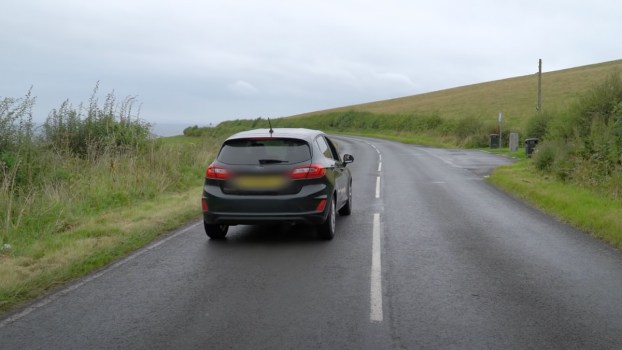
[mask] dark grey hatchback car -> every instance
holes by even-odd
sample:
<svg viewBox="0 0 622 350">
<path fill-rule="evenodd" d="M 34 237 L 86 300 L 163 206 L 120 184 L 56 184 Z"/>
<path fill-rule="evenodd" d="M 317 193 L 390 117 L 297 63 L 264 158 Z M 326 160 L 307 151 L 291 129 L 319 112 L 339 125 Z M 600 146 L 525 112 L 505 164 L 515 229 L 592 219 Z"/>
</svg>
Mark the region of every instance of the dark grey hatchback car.
<svg viewBox="0 0 622 350">
<path fill-rule="evenodd" d="M 225 140 L 215 161 L 207 168 L 202 199 L 205 233 L 214 240 L 226 237 L 229 225 L 246 224 L 262 224 L 286 222 L 311 224 L 316 225 L 319 238 L 330 239 L 334 237 L 336 211 L 341 215 L 350 215 L 352 208 L 352 175 L 346 164 L 353 162 L 353 157 L 347 153 L 341 157 L 334 142 L 323 132 L 309 129 L 278 128 L 253 130 L 238 133 Z"/>
</svg>

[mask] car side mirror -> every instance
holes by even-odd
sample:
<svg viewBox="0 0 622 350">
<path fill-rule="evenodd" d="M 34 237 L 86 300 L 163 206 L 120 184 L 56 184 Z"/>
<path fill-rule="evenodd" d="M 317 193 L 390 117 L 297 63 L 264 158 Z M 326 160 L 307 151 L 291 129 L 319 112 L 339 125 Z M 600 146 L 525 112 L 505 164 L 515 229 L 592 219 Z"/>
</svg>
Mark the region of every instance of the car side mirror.
<svg viewBox="0 0 622 350">
<path fill-rule="evenodd" d="M 354 157 L 352 155 L 348 154 L 344 154 L 343 159 L 343 163 L 346 164 L 352 163 L 354 161 Z"/>
</svg>

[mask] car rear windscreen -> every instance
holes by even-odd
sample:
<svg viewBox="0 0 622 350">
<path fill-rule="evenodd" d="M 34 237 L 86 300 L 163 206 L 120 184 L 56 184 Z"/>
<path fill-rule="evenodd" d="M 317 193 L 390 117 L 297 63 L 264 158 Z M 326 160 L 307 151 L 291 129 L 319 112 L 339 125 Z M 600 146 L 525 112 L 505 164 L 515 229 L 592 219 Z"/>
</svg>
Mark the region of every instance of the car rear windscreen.
<svg viewBox="0 0 622 350">
<path fill-rule="evenodd" d="M 267 164 L 293 164 L 311 160 L 311 155 L 309 145 L 304 140 L 285 138 L 268 138 L 266 139 L 235 139 L 226 141 L 221 150 L 218 156 L 218 160 L 223 163 L 239 165 L 254 164 L 266 165 Z"/>
</svg>

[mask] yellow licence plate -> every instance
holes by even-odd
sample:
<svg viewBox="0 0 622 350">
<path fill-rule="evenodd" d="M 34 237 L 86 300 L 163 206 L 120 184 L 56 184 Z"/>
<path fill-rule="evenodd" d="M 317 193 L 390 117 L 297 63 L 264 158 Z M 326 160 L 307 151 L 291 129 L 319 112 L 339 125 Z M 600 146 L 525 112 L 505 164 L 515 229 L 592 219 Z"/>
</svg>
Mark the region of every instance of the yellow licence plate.
<svg viewBox="0 0 622 350">
<path fill-rule="evenodd" d="M 238 188 L 243 189 L 247 189 L 251 190 L 256 189 L 274 189 L 282 187 L 285 183 L 285 179 L 281 176 L 240 176 L 235 179 L 235 183 Z"/>
</svg>

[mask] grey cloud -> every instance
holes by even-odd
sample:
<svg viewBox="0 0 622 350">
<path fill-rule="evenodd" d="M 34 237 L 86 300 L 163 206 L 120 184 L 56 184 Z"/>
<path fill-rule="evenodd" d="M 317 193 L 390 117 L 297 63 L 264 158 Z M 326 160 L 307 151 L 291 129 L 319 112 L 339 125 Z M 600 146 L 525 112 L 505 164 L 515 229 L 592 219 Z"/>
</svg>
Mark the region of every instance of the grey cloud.
<svg viewBox="0 0 622 350">
<path fill-rule="evenodd" d="M 230 118 L 288 115 L 351 104 L 421 93 L 440 89 L 534 73 L 539 58 L 544 59 L 546 70 L 555 70 L 621 58 L 618 43 L 622 25 L 617 17 L 622 13 L 622 3 L 603 0 L 585 1 L 506 1 L 480 0 L 461 2 L 447 0 L 427 1 L 388 0 L 383 2 L 367 0 L 321 1 L 264 1 L 236 0 L 184 1 L 110 0 L 105 2 L 24 0 L 0 5 L 0 21 L 6 29 L 0 32 L 0 44 L 4 52 L 0 57 L 0 96 L 22 96 L 31 84 L 37 97 L 36 118 L 44 119 L 48 111 L 68 98 L 75 104 L 87 100 L 96 81 L 100 81 L 102 93 L 114 89 L 119 96 L 138 95 L 142 105 L 142 115 L 154 121 L 215 122 Z"/>
</svg>

